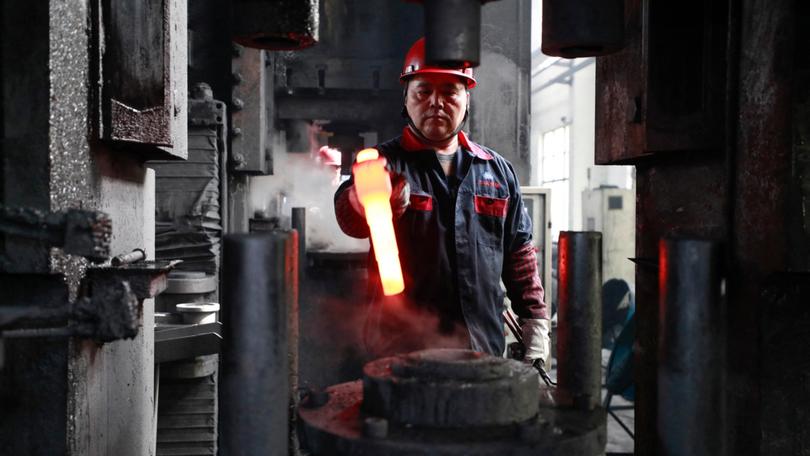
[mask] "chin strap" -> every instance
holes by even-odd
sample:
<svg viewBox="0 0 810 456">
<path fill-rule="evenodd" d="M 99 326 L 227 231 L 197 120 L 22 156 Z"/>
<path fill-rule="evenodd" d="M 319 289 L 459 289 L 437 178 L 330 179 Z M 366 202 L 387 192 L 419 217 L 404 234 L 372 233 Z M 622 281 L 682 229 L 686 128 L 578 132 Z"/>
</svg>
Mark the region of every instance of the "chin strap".
<svg viewBox="0 0 810 456">
<path fill-rule="evenodd" d="M 407 123 L 419 140 L 426 144 L 437 143 L 442 143 L 449 140 L 458 134 L 462 129 L 466 123 L 469 113 L 469 107 L 465 111 L 465 115 L 462 121 L 456 129 L 449 135 L 447 137 L 437 141 L 432 140 L 425 137 L 415 124 L 409 115 L 405 106 L 402 106 L 401 116 L 406 119 Z"/>
</svg>

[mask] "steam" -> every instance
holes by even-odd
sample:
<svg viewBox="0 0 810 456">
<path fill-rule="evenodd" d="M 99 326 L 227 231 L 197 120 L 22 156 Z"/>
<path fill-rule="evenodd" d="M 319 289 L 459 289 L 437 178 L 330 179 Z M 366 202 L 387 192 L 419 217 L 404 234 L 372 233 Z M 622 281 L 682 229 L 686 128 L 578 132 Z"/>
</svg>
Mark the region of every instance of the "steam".
<svg viewBox="0 0 810 456">
<path fill-rule="evenodd" d="M 458 324 L 445 331 L 439 330 L 440 320 L 436 314 L 409 304 L 404 296 L 382 297 L 379 301 L 369 304 L 365 298 L 321 295 L 315 307 L 302 308 L 301 330 L 302 338 L 300 360 L 301 378 L 312 384 L 323 386 L 362 378 L 362 365 L 377 358 L 429 348 L 470 348 L 468 332 L 464 325 Z"/>
<path fill-rule="evenodd" d="M 392 297 L 382 297 L 369 311 L 363 337 L 364 343 L 369 354 L 377 357 L 386 356 L 430 348 L 471 348 L 467 329 L 461 324 L 455 324 L 448 328 L 443 328 L 439 316 L 431 310 L 419 308 L 409 303 L 404 295 L 400 294 Z"/>
<path fill-rule="evenodd" d="M 289 228 L 292 207 L 306 207 L 306 250 L 324 250 L 344 252 L 368 251 L 369 244 L 367 239 L 359 240 L 346 236 L 340 229 L 334 216 L 333 195 L 338 186 L 334 183 L 336 175 L 332 168 L 322 165 L 308 153 L 276 153 L 273 158 L 274 175 L 268 176 L 258 176 L 251 179 L 251 204 L 254 213 L 260 213 L 271 218 L 277 218 L 283 228 Z"/>
</svg>

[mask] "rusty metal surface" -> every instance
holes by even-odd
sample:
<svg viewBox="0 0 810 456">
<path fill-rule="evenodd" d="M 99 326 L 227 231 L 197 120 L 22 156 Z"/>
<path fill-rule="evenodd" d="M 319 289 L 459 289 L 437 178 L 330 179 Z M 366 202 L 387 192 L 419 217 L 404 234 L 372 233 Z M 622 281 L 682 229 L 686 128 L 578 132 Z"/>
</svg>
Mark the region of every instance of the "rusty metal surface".
<svg viewBox="0 0 810 456">
<path fill-rule="evenodd" d="M 369 397 L 373 392 L 367 377 L 362 381 L 343 383 L 329 387 L 323 394 L 311 394 L 302 405 L 299 414 L 303 424 L 306 448 L 318 456 L 382 454 L 395 456 L 434 455 L 595 455 L 604 453 L 605 437 L 605 412 L 600 408 L 590 411 L 572 409 L 570 401 L 551 390 L 534 386 L 532 404 L 536 411 L 532 416 L 503 425 L 468 424 L 459 427 L 410 425 L 397 422 L 393 417 L 367 413 L 367 402 L 379 399 Z M 481 384 L 508 379 L 513 362 L 467 351 L 457 351 L 475 355 L 450 357 L 436 356 L 435 350 L 401 355 L 410 360 L 404 368 L 416 370 L 435 381 L 447 380 L 449 392 L 449 378 L 464 378 L 456 381 L 456 393 L 464 395 L 463 390 L 477 383 Z M 476 406 L 472 404 L 455 404 L 453 396 L 433 395 L 434 414 L 443 411 L 451 413 L 454 404 L 468 411 Z M 389 358 L 370 363 L 365 370 L 387 370 L 383 365 L 391 362 Z M 411 394 L 430 396 L 431 392 L 411 391 Z"/>
<path fill-rule="evenodd" d="M 655 153 L 681 153 L 688 151 L 720 155 L 722 141 L 723 111 L 726 63 L 727 5 L 723 1 L 703 2 L 695 0 L 688 4 L 654 3 L 635 1 L 626 3 L 625 20 L 626 47 L 618 54 L 597 58 L 596 159 L 597 164 L 637 163 Z"/>
<path fill-rule="evenodd" d="M 232 32 L 234 41 L 247 47 L 271 50 L 293 50 L 307 48 L 318 42 L 319 38 L 319 0 L 237 0 L 232 2 L 233 8 L 233 19 Z"/>
<path fill-rule="evenodd" d="M 642 28 L 643 15 L 642 0 L 630 0 L 625 3 L 624 19 L 625 27 L 625 44 L 622 50 L 614 54 L 596 58 L 596 115 L 595 160 L 596 164 L 618 163 L 644 153 L 646 147 L 644 134 L 643 113 L 646 100 L 643 92 L 646 85 L 646 74 L 644 62 Z"/>
<path fill-rule="evenodd" d="M 492 426 L 512 424 L 527 420 L 537 414 L 539 383 L 538 375 L 531 366 L 518 361 L 492 357 L 468 350 L 452 349 L 433 349 L 371 361 L 364 367 L 363 392 L 364 400 L 362 410 L 371 415 L 384 417 L 395 424 L 437 428 L 457 428 L 471 426 Z"/>
<path fill-rule="evenodd" d="M 266 118 L 268 97 L 266 90 L 266 64 L 265 51 L 247 48 L 242 48 L 235 44 L 235 50 L 232 62 L 233 82 L 230 115 L 230 161 L 230 170 L 237 172 L 262 175 L 272 174 L 272 162 L 267 135 L 268 123 Z"/>
<path fill-rule="evenodd" d="M 736 139 L 737 144 L 732 247 L 732 254 L 740 274 L 729 285 L 729 302 L 733 302 L 735 311 L 729 314 L 729 340 L 759 340 L 762 305 L 760 295 L 767 275 L 787 269 L 789 251 L 787 218 L 788 184 L 791 180 L 791 127 L 795 20 L 793 14 L 795 3 L 785 0 L 769 1 L 749 0 L 742 3 L 739 109 L 739 122 Z M 762 403 L 759 378 L 761 374 L 760 358 L 768 355 L 756 344 L 745 349 L 729 349 L 728 361 L 729 447 L 729 454 L 739 454 L 770 440 L 760 432 L 767 404 Z"/>
<path fill-rule="evenodd" d="M 724 177 L 724 163 L 719 160 L 708 161 L 698 160 L 691 163 L 687 161 L 670 162 L 653 166 L 649 164 L 637 167 L 636 255 L 641 258 L 652 258 L 657 266 L 659 252 L 658 242 L 661 237 L 667 235 L 679 235 L 706 238 L 722 238 L 727 229 L 726 214 L 727 183 Z M 636 266 L 636 311 L 637 321 L 635 370 L 636 396 L 635 424 L 636 428 L 636 451 L 642 455 L 654 455 L 657 447 L 657 376 L 659 275 L 657 267 L 642 263 Z"/>
</svg>

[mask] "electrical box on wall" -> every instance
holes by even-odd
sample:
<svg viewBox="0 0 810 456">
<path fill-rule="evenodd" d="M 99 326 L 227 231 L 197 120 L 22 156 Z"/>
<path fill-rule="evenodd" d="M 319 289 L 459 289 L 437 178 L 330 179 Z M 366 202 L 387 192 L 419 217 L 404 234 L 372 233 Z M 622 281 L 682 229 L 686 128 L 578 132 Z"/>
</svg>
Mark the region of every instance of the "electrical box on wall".
<svg viewBox="0 0 810 456">
<path fill-rule="evenodd" d="M 543 285 L 546 289 L 546 304 L 551 308 L 552 263 L 550 205 L 550 189 L 535 187 L 521 187 L 524 205 L 532 221 L 533 231 L 533 244 L 537 250 L 537 257 L 539 272 Z"/>
<path fill-rule="evenodd" d="M 635 265 L 627 259 L 635 256 L 635 190 L 619 188 L 611 186 L 604 186 L 599 188 L 585 190 L 582 195 L 582 225 L 584 230 L 602 232 L 603 248 L 602 260 L 603 264 L 603 280 L 616 279 L 622 279 L 631 284 L 635 283 Z"/>
<path fill-rule="evenodd" d="M 725 86 L 725 58 L 727 19 L 727 4 L 721 1 L 654 2 L 646 0 L 629 0 L 624 7 L 628 41 L 621 52 L 596 59 L 596 148 L 595 159 L 597 164 L 633 163 L 637 159 L 655 153 L 689 151 L 705 151 L 720 148 L 723 128 L 723 97 Z"/>
</svg>

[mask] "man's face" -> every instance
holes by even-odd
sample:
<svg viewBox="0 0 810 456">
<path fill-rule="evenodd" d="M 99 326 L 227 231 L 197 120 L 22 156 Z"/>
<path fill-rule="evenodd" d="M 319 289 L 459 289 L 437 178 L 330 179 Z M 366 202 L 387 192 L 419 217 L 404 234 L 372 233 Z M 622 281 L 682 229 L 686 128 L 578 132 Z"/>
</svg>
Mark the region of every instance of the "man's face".
<svg viewBox="0 0 810 456">
<path fill-rule="evenodd" d="M 456 76 L 443 74 L 427 74 L 416 76 L 409 81 L 407 88 L 405 105 L 408 113 L 416 126 L 427 139 L 438 141 L 443 140 L 452 134 L 463 120 L 469 100 L 469 94 L 464 83 Z"/>
</svg>

